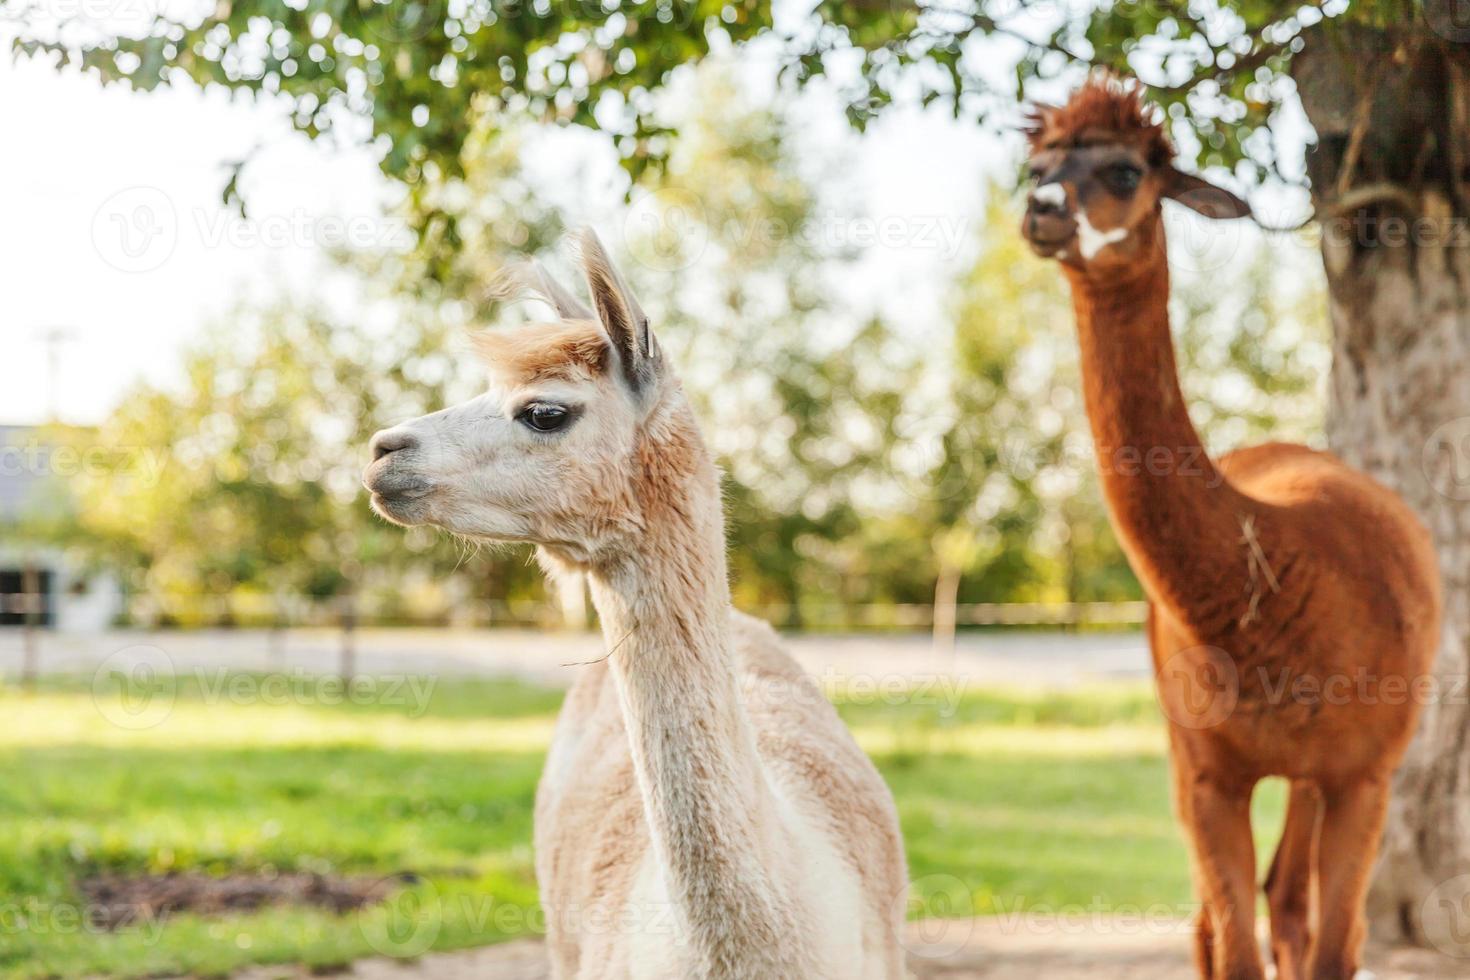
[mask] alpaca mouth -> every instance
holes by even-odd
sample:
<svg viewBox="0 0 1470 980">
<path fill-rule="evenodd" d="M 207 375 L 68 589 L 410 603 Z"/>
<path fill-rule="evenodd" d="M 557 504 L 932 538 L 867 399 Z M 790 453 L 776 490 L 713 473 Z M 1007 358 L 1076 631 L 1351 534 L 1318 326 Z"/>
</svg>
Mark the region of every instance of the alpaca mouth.
<svg viewBox="0 0 1470 980">
<path fill-rule="evenodd" d="M 428 481 L 411 473 L 406 473 L 393 465 L 394 461 L 391 455 L 369 465 L 363 476 L 363 486 L 375 496 L 392 501 L 403 501 L 412 500 L 426 495 L 431 492 L 432 486 Z"/>
<path fill-rule="evenodd" d="M 1030 237 L 1028 241 L 1033 251 L 1041 257 L 1050 257 L 1065 249 L 1068 244 L 1072 242 L 1074 235 L 1069 235 L 1052 238 Z"/>
<path fill-rule="evenodd" d="M 433 488 L 430 483 L 413 475 L 395 471 L 391 464 L 391 457 L 386 457 L 369 466 L 364 474 L 363 485 L 370 492 L 372 509 L 378 514 L 393 523 L 405 526 L 412 526 L 421 522 L 419 501 L 431 493 Z"/>
<path fill-rule="evenodd" d="M 1077 232 L 1077 223 L 1070 217 L 1051 214 L 1038 214 L 1033 211 L 1027 211 L 1021 233 L 1035 253 L 1043 257 L 1050 257 L 1064 249 L 1075 239 Z"/>
<path fill-rule="evenodd" d="M 427 491 L 413 495 L 389 495 L 377 492 L 371 493 L 370 504 L 373 511 L 391 523 L 409 528 L 425 522 L 417 512 L 417 502 L 421 500 Z"/>
</svg>

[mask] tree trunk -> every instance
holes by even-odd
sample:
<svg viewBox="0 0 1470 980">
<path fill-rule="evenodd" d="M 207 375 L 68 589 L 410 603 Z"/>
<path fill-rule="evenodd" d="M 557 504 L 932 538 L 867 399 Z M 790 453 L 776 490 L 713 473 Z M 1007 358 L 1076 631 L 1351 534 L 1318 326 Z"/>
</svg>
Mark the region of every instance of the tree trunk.
<svg viewBox="0 0 1470 980">
<path fill-rule="evenodd" d="M 1470 674 L 1470 293 L 1470 262 L 1465 254 L 1419 249 L 1415 269 L 1406 254 L 1390 253 L 1355 263 L 1335 253 L 1344 246 L 1328 239 L 1323 250 L 1329 275 L 1334 342 L 1329 444 L 1349 463 L 1363 469 L 1401 494 L 1430 527 L 1438 548 L 1445 595 L 1444 637 L 1436 668 L 1438 694 L 1424 707 L 1420 731 L 1398 774 L 1394 802 L 1369 908 L 1377 930 L 1422 939 L 1438 925 L 1422 921 L 1440 911 L 1423 907 L 1438 885 L 1470 870 L 1470 705 L 1463 693 Z"/>
<path fill-rule="evenodd" d="M 1470 246 L 1459 179 L 1464 173 L 1468 83 L 1462 54 L 1430 45 L 1406 48 L 1402 37 L 1367 31 L 1340 47 L 1341 39 L 1317 37 L 1293 69 L 1305 108 L 1319 135 L 1309 165 L 1319 215 L 1356 192 L 1360 199 L 1321 223 L 1334 341 L 1328 440 L 1335 453 L 1397 491 L 1419 514 L 1435 537 L 1444 584 L 1445 623 L 1436 669 L 1437 693 L 1423 709 L 1419 732 L 1396 777 L 1394 798 L 1369 901 L 1372 929 L 1383 938 L 1429 943 L 1446 952 L 1470 955 L 1470 699 L 1466 695 L 1470 674 Z"/>
</svg>

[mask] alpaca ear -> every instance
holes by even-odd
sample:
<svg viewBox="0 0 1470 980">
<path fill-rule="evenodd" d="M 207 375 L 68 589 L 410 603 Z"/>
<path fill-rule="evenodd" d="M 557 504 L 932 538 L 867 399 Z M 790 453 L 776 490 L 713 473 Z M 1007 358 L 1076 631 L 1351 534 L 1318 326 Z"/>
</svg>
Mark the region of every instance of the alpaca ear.
<svg viewBox="0 0 1470 980">
<path fill-rule="evenodd" d="M 597 317 L 591 309 L 558 281 L 538 262 L 525 261 L 510 265 L 497 274 L 486 291 L 485 299 L 496 303 L 519 300 L 530 294 L 550 304 L 560 320 L 592 320 Z"/>
<path fill-rule="evenodd" d="M 647 316 L 608 257 L 605 249 L 595 232 L 588 228 L 579 233 L 578 245 L 592 300 L 599 321 L 612 341 L 624 378 L 634 392 L 640 394 L 654 386 L 660 373 L 661 358 L 657 343 L 652 334 Z"/>
<path fill-rule="evenodd" d="M 1196 175 L 1183 172 L 1170 165 L 1163 170 L 1164 184 L 1163 196 L 1174 200 L 1205 216 L 1216 219 L 1228 219 L 1246 217 L 1252 213 L 1248 203 L 1228 190 L 1217 186 Z"/>
<path fill-rule="evenodd" d="M 529 269 L 527 277 L 533 290 L 552 305 L 559 317 L 564 320 L 591 320 L 596 318 L 592 310 L 557 280 L 538 261 Z"/>
</svg>

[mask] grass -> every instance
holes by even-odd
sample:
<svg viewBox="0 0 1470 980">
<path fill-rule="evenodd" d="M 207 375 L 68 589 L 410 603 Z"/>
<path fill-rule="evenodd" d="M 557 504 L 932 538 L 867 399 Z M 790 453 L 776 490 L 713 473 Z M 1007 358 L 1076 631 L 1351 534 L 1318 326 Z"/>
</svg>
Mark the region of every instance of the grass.
<svg viewBox="0 0 1470 980">
<path fill-rule="evenodd" d="M 401 956 L 488 943 L 539 929 L 530 843 L 533 795 L 560 694 L 513 682 L 461 681 L 348 695 L 320 683 L 244 676 L 228 681 L 93 688 L 90 681 L 51 680 L 34 694 L 0 688 L 0 939 L 0 978 L 222 974 L 247 964 L 299 962 L 326 969 L 375 952 Z M 855 691 L 836 695 L 843 714 L 898 798 L 915 888 L 911 915 L 1015 914 L 1022 911 L 1166 909 L 1186 915 L 1191 900 L 1184 853 L 1170 814 L 1163 732 L 1146 686 L 1126 685 L 1055 695 L 971 690 L 957 700 L 918 690 L 898 700 Z M 345 915 L 300 907 L 208 918 L 184 913 L 106 933 L 88 925 L 76 882 L 98 872 L 260 872 L 274 869 L 378 877 L 410 872 L 419 877 L 385 904 Z M 1275 837 L 1283 804 L 1281 787 L 1271 785 L 1257 797 L 1263 837 Z"/>
</svg>

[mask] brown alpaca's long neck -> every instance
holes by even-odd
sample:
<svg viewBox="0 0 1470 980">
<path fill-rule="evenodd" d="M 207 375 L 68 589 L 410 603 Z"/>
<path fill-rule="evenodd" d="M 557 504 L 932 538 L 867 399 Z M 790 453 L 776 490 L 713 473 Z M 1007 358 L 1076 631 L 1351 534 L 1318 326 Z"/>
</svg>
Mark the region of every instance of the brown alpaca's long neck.
<svg viewBox="0 0 1470 980">
<path fill-rule="evenodd" d="M 718 487 L 714 469 L 701 446 L 679 439 L 674 444 L 652 445 L 646 453 L 639 495 L 647 524 L 633 551 L 593 570 L 589 576 L 621 702 L 637 780 L 655 853 L 671 897 L 683 920 L 694 976 L 718 975 L 732 966 L 773 967 L 776 953 L 752 938 L 780 925 L 781 910 L 771 878 L 771 827 L 776 823 L 753 732 L 742 703 L 729 642 L 730 605 Z"/>
<path fill-rule="evenodd" d="M 1101 280 L 1069 268 L 1079 336 L 1084 393 L 1102 485 L 1114 527 L 1147 594 L 1180 621 L 1212 636 L 1229 627 L 1238 617 L 1249 581 L 1248 556 L 1241 543 L 1246 500 L 1227 483 L 1208 455 L 1189 417 L 1179 382 L 1168 314 L 1169 276 L 1161 228 L 1142 266 L 1127 276 Z"/>
</svg>

